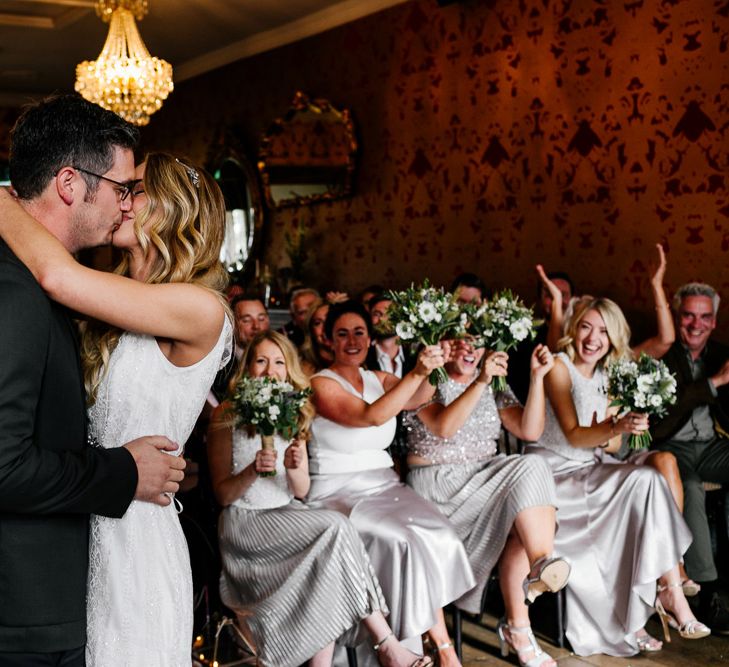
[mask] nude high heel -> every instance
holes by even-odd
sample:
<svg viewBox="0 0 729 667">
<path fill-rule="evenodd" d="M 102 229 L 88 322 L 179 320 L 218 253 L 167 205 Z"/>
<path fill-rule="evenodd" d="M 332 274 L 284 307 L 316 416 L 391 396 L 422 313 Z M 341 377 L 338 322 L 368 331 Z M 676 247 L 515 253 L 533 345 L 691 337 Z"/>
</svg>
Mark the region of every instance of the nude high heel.
<svg viewBox="0 0 729 667">
<path fill-rule="evenodd" d="M 699 639 L 710 635 L 711 631 L 707 626 L 694 618 L 689 620 L 680 625 L 674 615 L 667 611 L 658 596 L 655 603 L 655 608 L 660 618 L 663 630 L 665 641 L 670 642 L 670 628 L 678 630 L 680 636 L 685 639 Z M 677 583 L 666 586 L 658 586 L 658 593 L 666 590 L 670 588 L 682 588 L 682 583 Z"/>
<path fill-rule="evenodd" d="M 544 592 L 558 592 L 567 584 L 571 570 L 571 565 L 562 557 L 549 557 L 545 556 L 537 560 L 531 567 L 529 574 L 522 584 L 525 597 L 525 604 L 530 605 L 540 595 Z"/>
</svg>

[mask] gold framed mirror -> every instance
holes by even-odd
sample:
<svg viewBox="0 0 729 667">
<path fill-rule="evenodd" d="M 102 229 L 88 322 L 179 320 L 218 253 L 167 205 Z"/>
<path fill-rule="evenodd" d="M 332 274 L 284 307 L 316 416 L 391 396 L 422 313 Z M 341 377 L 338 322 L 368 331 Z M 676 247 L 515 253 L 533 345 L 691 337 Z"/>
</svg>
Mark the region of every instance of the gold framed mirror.
<svg viewBox="0 0 729 667">
<path fill-rule="evenodd" d="M 358 149 L 351 113 L 346 109 L 336 109 L 329 101 L 321 99 L 311 100 L 300 91 L 295 94 L 291 107 L 283 117 L 274 121 L 262 138 L 259 153 L 258 166 L 267 204 L 273 208 L 311 204 L 321 201 L 345 198 L 352 195 L 356 155 Z"/>
</svg>

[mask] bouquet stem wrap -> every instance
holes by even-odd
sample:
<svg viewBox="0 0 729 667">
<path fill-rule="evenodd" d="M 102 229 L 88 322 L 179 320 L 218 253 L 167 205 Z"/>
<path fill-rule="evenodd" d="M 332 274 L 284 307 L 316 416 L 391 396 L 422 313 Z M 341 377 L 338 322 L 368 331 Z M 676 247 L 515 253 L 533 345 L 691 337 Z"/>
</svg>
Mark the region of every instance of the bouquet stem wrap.
<svg viewBox="0 0 729 667">
<path fill-rule="evenodd" d="M 261 434 L 261 449 L 265 451 L 269 450 L 270 451 L 275 449 L 274 439 L 274 435 Z M 271 471 L 258 473 L 260 477 L 270 477 L 276 475 L 276 471 L 275 470 Z"/>
</svg>

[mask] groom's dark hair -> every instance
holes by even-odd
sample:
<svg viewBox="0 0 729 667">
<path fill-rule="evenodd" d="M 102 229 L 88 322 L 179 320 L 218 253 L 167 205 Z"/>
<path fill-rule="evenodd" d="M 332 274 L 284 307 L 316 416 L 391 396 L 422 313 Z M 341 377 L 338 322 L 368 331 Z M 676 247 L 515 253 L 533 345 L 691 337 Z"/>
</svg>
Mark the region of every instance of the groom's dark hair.
<svg viewBox="0 0 729 667">
<path fill-rule="evenodd" d="M 57 172 L 65 166 L 79 167 L 97 174 L 104 174 L 113 166 L 115 146 L 134 150 L 139 140 L 139 130 L 114 113 L 89 102 L 78 95 L 69 94 L 53 96 L 26 107 L 12 128 L 9 165 L 11 183 L 21 199 L 30 200 L 40 196 Z M 81 172 L 92 197 L 99 185 L 99 178 Z"/>
</svg>

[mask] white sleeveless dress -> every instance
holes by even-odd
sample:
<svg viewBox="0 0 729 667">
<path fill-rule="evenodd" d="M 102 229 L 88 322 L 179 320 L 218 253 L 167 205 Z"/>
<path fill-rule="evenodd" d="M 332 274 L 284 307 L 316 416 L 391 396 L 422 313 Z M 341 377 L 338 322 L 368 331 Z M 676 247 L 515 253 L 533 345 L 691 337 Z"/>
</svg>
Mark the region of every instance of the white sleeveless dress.
<svg viewBox="0 0 729 667">
<path fill-rule="evenodd" d="M 190 665 L 193 616 L 193 594 L 188 550 L 174 503 L 165 507 L 133 500 L 121 520 L 91 515 L 88 587 L 87 592 L 87 637 L 86 662 L 88 667 L 156 666 L 179 667 Z M 203 360 L 189 367 L 174 367 L 163 354 L 153 336 L 123 333 L 111 356 L 108 371 L 99 389 L 97 400 L 89 412 L 91 434 L 103 448 L 119 447 L 141 436 L 163 435 L 180 444 L 179 455 L 200 413 L 215 375 L 229 359 L 232 345 L 232 327 L 226 316 L 218 342 Z"/>
<path fill-rule="evenodd" d="M 395 432 L 395 417 L 382 425 L 359 428 L 344 426 L 318 415 L 313 421 L 309 446 L 311 481 L 307 502 L 314 507 L 338 511 L 348 516 L 364 543 L 390 610 L 388 622 L 399 639 L 417 638 L 436 623 L 438 610 L 462 596 L 476 584 L 464 546 L 448 520 L 438 509 L 402 483 L 392 468 L 392 460 L 386 450 Z M 371 404 L 386 393 L 375 372 L 360 369 L 364 390 L 361 395 L 347 380 L 329 370 L 322 371 L 314 377 L 325 377 L 336 381 L 347 391 Z"/>
</svg>

